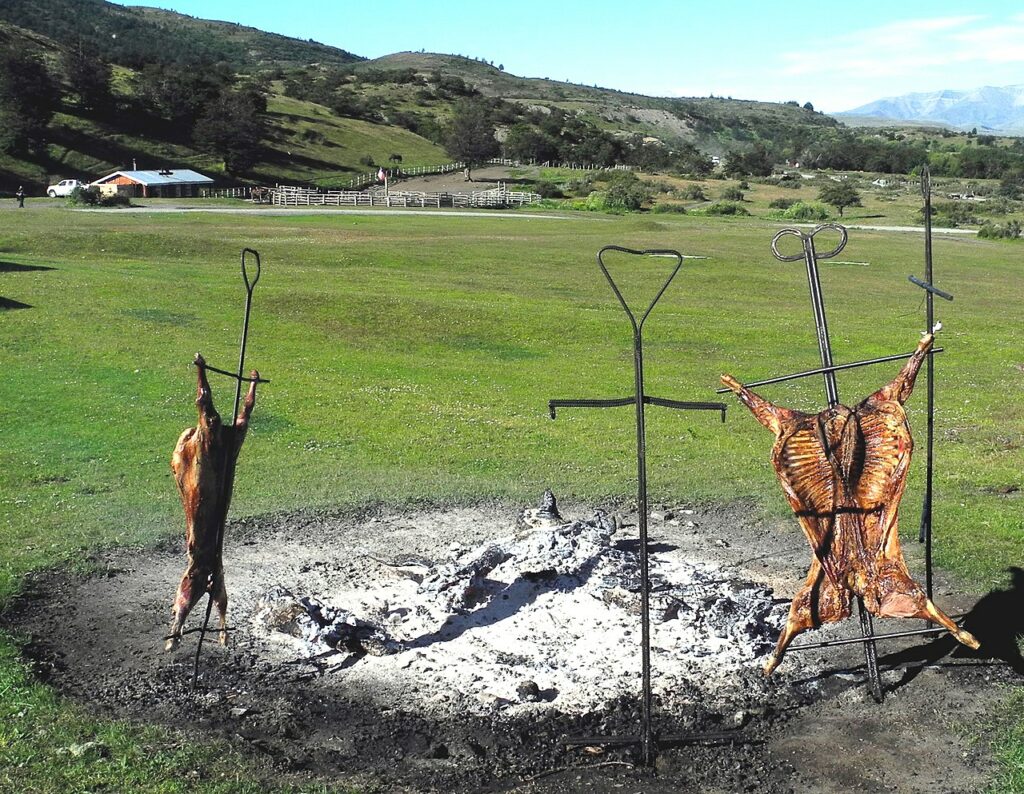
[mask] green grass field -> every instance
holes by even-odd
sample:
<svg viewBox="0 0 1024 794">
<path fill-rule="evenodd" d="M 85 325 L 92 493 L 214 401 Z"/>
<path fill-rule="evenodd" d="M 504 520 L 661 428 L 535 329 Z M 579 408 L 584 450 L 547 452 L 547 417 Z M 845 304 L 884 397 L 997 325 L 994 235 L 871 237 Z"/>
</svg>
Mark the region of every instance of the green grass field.
<svg viewBox="0 0 1024 794">
<path fill-rule="evenodd" d="M 232 515 L 380 503 L 533 502 L 543 488 L 591 502 L 628 499 L 634 492 L 633 426 L 630 411 L 564 411 L 554 423 L 546 416 L 549 397 L 626 396 L 632 388 L 629 327 L 593 260 L 602 244 L 670 248 L 711 259 L 688 262 L 645 328 L 648 393 L 683 400 L 712 400 L 722 371 L 748 381 L 819 365 L 803 266 L 774 261 L 767 246 L 779 222 L 675 216 L 578 214 L 561 219 L 310 214 L 278 215 L 80 213 L 54 206 L 0 213 L 0 297 L 32 307 L 0 311 L 0 428 L 0 605 L 14 595 L 27 572 L 77 560 L 83 550 L 108 544 L 146 543 L 184 531 L 168 461 L 176 438 L 195 419 L 193 353 L 229 370 L 235 364 L 244 295 L 238 271 L 239 250 L 248 245 L 263 254 L 263 277 L 255 292 L 248 362 L 273 382 L 261 388 L 237 479 Z M 944 329 L 939 338 L 935 531 L 937 561 L 978 593 L 1005 583 L 1005 569 L 1024 560 L 1021 451 L 1024 446 L 1024 357 L 1019 309 L 1024 299 L 1021 244 L 941 237 L 935 240 L 936 281 L 957 299 L 936 304 Z M 56 773 L 67 790 L 118 780 L 118 763 L 138 776 L 139 790 L 184 791 L 167 781 L 205 762 L 173 736 L 90 720 L 29 682 L 9 637 L 0 643 L 0 789 L 48 790 Z M 655 502 L 751 502 L 766 517 L 788 514 L 767 459 L 771 438 L 734 399 L 731 403 L 725 426 L 712 414 L 649 410 L 649 485 Z M 836 362 L 913 350 L 923 325 L 923 294 L 906 276 L 923 273 L 921 236 L 853 231 L 842 261 L 869 264 L 825 264 L 822 273 Z M 634 303 L 650 295 L 666 273 L 664 260 L 613 263 Z M 840 392 L 849 402 L 864 396 L 899 370 L 897 364 L 840 373 Z M 822 406 L 822 382 L 809 379 L 763 390 L 772 399 L 809 411 Z M 918 454 L 904 503 L 903 528 L 915 536 L 920 508 L 923 456 Z M 113 750 L 101 763 L 62 754 L 60 749 L 99 734 Z M 228 757 L 206 783 L 214 791 L 240 769 Z M 922 437 L 924 394 L 921 388 L 910 403 L 912 424 Z M 217 407 L 229 412 L 234 386 L 214 380 Z M 1020 730 L 1007 745 L 1008 769 L 1020 755 Z"/>
</svg>

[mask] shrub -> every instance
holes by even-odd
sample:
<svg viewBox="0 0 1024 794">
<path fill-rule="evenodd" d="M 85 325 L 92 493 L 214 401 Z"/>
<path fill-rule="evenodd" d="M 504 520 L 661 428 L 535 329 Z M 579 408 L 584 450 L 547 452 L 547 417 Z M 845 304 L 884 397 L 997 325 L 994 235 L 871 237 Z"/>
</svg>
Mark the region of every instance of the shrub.
<svg viewBox="0 0 1024 794">
<path fill-rule="evenodd" d="M 576 179 L 572 179 L 565 183 L 563 187 L 564 191 L 571 195 L 582 196 L 588 195 L 592 189 L 594 180 L 592 176 L 588 175 Z"/>
<path fill-rule="evenodd" d="M 540 195 L 543 199 L 563 198 L 566 196 L 557 184 L 545 181 L 540 181 L 534 184 L 534 191 Z"/>
<path fill-rule="evenodd" d="M 1020 206 L 1019 203 L 1005 198 L 994 198 L 978 205 L 977 210 L 982 213 L 989 215 L 1005 215 L 1018 210 Z"/>
<path fill-rule="evenodd" d="M 99 203 L 101 207 L 128 207 L 132 205 L 128 195 L 120 193 L 115 193 L 113 194 L 101 197 Z"/>
<path fill-rule="evenodd" d="M 680 197 L 684 199 L 698 201 L 706 201 L 707 197 L 700 185 L 694 184 L 688 184 L 679 193 Z"/>
<path fill-rule="evenodd" d="M 934 224 L 938 226 L 955 227 L 964 224 L 975 224 L 979 222 L 975 214 L 975 208 L 965 202 L 949 201 L 947 202 L 939 202 L 932 205 L 932 219 Z M 918 211 L 919 216 L 923 221 L 924 215 L 924 208 Z"/>
<path fill-rule="evenodd" d="M 738 187 L 741 190 L 749 190 L 750 186 L 748 181 L 744 179 L 739 182 Z"/>
<path fill-rule="evenodd" d="M 686 214 L 687 210 L 683 204 L 675 203 L 667 203 L 659 202 L 652 207 L 652 212 L 658 214 L 665 214 L 669 213 L 682 214 Z"/>
<path fill-rule="evenodd" d="M 630 172 L 624 172 L 613 177 L 605 194 L 604 199 L 608 207 L 630 211 L 639 210 L 646 201 L 650 200 L 652 193 L 649 187 Z"/>
<path fill-rule="evenodd" d="M 828 219 L 829 213 L 826 207 L 822 204 L 818 202 L 809 202 L 799 201 L 793 204 L 782 213 L 782 217 L 790 220 L 811 221 L 823 221 Z"/>
<path fill-rule="evenodd" d="M 769 204 L 769 209 L 786 210 L 793 206 L 797 201 L 797 199 L 785 198 L 777 198 L 772 200 Z"/>
<path fill-rule="evenodd" d="M 749 211 L 740 204 L 732 201 L 718 201 L 703 209 L 703 213 L 707 215 L 724 216 L 746 216 L 750 215 Z"/>
<path fill-rule="evenodd" d="M 987 239 L 1019 239 L 1022 234 L 1022 226 L 1020 222 L 1016 220 L 1011 220 L 1004 225 L 1000 225 L 992 222 L 987 222 L 981 226 L 978 232 L 978 236 Z"/>
<path fill-rule="evenodd" d="M 726 187 L 722 194 L 722 198 L 726 200 L 740 202 L 744 200 L 744 193 L 737 187 Z"/>
<path fill-rule="evenodd" d="M 100 195 L 99 188 L 95 187 L 75 187 L 66 199 L 69 206 L 97 206 L 100 202 Z"/>
<path fill-rule="evenodd" d="M 68 206 L 130 207 L 130 198 L 126 195 L 118 193 L 105 196 L 101 195 L 99 187 L 76 187 L 67 198 Z"/>
</svg>

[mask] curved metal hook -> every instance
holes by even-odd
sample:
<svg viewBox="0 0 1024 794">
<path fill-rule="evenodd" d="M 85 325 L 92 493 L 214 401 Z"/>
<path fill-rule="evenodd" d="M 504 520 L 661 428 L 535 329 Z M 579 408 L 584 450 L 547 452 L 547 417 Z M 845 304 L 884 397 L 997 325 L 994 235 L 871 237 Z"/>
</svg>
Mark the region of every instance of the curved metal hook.
<svg viewBox="0 0 1024 794">
<path fill-rule="evenodd" d="M 261 262 L 259 253 L 256 250 L 248 248 L 243 248 L 241 254 L 241 270 L 243 279 L 247 292 L 251 295 L 253 289 L 260 278 L 261 270 Z M 250 283 L 246 262 L 246 253 L 252 254 L 255 258 L 256 262 L 256 269 L 255 276 Z"/>
<path fill-rule="evenodd" d="M 638 333 L 642 327 L 647 317 L 675 277 L 682 264 L 684 257 L 677 251 L 670 249 L 650 249 L 638 250 L 615 245 L 607 245 L 600 249 L 597 255 L 598 264 L 634 328 L 634 332 Z M 674 268 L 641 317 L 638 321 L 622 295 L 603 260 L 606 251 L 614 251 L 634 255 L 671 257 L 677 259 Z"/>
<path fill-rule="evenodd" d="M 779 231 L 773 238 L 771 242 L 771 248 L 773 255 L 779 260 L 788 262 L 804 260 L 809 244 L 815 260 L 831 258 L 839 254 L 844 248 L 848 240 L 848 231 L 843 225 L 832 223 L 817 225 L 809 234 L 794 228 L 787 228 Z M 840 240 L 836 247 L 826 253 L 819 253 L 813 249 L 813 239 L 820 231 L 833 230 L 839 232 Z M 800 239 L 805 249 L 803 253 L 791 255 L 782 254 L 778 248 L 778 243 L 784 236 L 795 236 Z"/>
</svg>

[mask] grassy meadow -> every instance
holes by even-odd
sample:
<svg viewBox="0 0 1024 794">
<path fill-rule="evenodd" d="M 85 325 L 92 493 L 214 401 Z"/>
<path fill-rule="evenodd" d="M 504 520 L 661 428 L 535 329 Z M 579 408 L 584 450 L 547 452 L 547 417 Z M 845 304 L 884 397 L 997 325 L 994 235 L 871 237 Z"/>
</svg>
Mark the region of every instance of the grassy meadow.
<svg viewBox="0 0 1024 794">
<path fill-rule="evenodd" d="M 232 515 L 393 503 L 534 502 L 546 486 L 566 500 L 627 501 L 635 492 L 634 430 L 630 410 L 546 412 L 550 397 L 624 397 L 632 391 L 630 329 L 593 260 L 600 246 L 669 247 L 710 260 L 688 260 L 644 329 L 648 394 L 683 400 L 714 400 L 720 372 L 748 381 L 819 366 L 803 265 L 775 261 L 768 244 L 780 223 L 757 218 L 596 214 L 451 217 L 297 213 L 285 216 L 72 211 L 54 205 L 22 211 L 0 210 L 0 297 L 31 307 L 0 310 L 0 428 L 0 605 L 16 593 L 24 576 L 35 568 L 80 560 L 83 550 L 109 544 L 142 544 L 183 533 L 183 519 L 168 464 L 177 435 L 195 421 L 193 353 L 200 350 L 215 367 L 234 368 L 244 297 L 237 260 L 244 245 L 261 251 L 264 273 L 255 293 L 247 362 L 272 382 L 261 387 L 237 478 Z M 1019 308 L 1024 301 L 1024 245 L 957 237 L 935 238 L 936 283 L 956 295 L 954 303 L 935 302 L 946 352 L 937 357 L 936 560 L 978 593 L 1006 584 L 1005 569 L 1024 560 L 1024 350 Z M 203 762 L 175 739 L 87 719 L 26 678 L 9 637 L 0 642 L 0 787 L 45 791 L 55 773 L 72 789 L 116 780 L 115 758 L 140 776 L 140 790 L 184 791 L 161 783 Z M 771 438 L 730 395 L 729 415 L 649 409 L 648 458 L 651 499 L 670 503 L 743 502 L 787 531 L 796 531 L 768 461 Z M 924 295 L 906 276 L 924 274 L 921 235 L 854 231 L 839 263 L 821 265 L 836 362 L 912 351 L 923 327 Z M 645 303 L 667 273 L 664 260 L 638 261 L 612 261 L 628 299 Z M 840 394 L 853 402 L 896 374 L 899 363 L 839 373 Z M 768 398 L 805 410 L 821 408 L 823 386 L 818 378 L 764 388 Z M 114 755 L 103 768 L 59 752 L 74 741 L 113 733 Z M 903 530 L 916 537 L 924 455 L 918 454 L 903 505 Z M 923 439 L 924 380 L 910 404 L 912 424 Z M 234 385 L 214 375 L 214 399 L 228 413 Z M 228 757 L 208 789 L 227 786 L 233 768 Z"/>
</svg>

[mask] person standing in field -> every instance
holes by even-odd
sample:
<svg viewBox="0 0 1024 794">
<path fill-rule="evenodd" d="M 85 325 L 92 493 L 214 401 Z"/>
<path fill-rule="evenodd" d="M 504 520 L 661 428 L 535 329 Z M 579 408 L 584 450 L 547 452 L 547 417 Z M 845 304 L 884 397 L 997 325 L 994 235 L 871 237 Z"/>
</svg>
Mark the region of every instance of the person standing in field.
<svg viewBox="0 0 1024 794">
<path fill-rule="evenodd" d="M 20 186 L 15 194 L 15 197 L 18 202 L 18 208 L 24 208 L 25 194 L 23 186 Z"/>
</svg>

